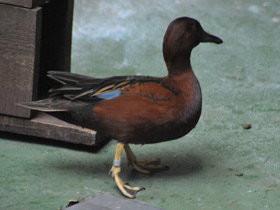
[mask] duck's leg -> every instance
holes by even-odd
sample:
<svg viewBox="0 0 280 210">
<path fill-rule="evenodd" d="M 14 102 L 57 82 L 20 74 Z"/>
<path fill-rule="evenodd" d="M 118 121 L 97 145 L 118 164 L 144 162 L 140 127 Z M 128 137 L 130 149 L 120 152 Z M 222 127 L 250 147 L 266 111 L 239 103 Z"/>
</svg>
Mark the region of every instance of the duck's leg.
<svg viewBox="0 0 280 210">
<path fill-rule="evenodd" d="M 141 173 L 149 174 L 152 172 L 162 170 L 168 170 L 169 168 L 168 166 L 164 166 L 160 165 L 160 159 L 158 158 L 152 158 L 147 160 L 141 161 L 137 161 L 136 157 L 127 143 L 124 146 L 127 157 L 129 164 L 133 166 L 135 170 L 136 170 Z"/>
<path fill-rule="evenodd" d="M 114 160 L 113 165 L 109 173 L 111 174 L 114 179 L 117 186 L 124 196 L 128 197 L 129 198 L 135 198 L 138 191 L 144 190 L 146 188 L 136 187 L 132 187 L 128 185 L 128 183 L 123 182 L 121 178 L 119 176 L 121 169 L 121 156 L 123 151 L 124 145 L 125 144 L 119 143 L 118 142 L 116 149 L 115 157 Z"/>
</svg>

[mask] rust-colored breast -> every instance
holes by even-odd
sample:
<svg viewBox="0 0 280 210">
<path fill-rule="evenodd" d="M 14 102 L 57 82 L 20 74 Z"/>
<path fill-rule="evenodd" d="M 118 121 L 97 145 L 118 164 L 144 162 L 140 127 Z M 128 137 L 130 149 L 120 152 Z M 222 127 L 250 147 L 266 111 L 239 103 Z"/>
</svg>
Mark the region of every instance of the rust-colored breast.
<svg viewBox="0 0 280 210">
<path fill-rule="evenodd" d="M 148 143 L 154 139 L 164 139 L 156 135 L 162 134 L 160 131 L 167 122 L 173 122 L 176 118 L 175 114 L 177 113 L 175 104 L 173 100 L 154 101 L 143 96 L 137 95 L 124 95 L 111 100 L 104 100 L 95 106 L 94 111 L 95 120 L 98 121 L 97 130 L 104 135 L 118 140 L 119 141 L 129 143 L 136 143 L 141 144 Z"/>
</svg>

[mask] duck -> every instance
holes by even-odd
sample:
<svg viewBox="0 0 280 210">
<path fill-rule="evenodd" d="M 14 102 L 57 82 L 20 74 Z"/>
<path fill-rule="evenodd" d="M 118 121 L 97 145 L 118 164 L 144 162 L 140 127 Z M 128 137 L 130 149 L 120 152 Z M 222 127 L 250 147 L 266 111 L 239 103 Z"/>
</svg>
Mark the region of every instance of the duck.
<svg viewBox="0 0 280 210">
<path fill-rule="evenodd" d="M 145 188 L 131 186 L 120 178 L 122 154 L 125 150 L 128 162 L 137 172 L 148 174 L 156 171 L 169 170 L 167 166 L 161 165 L 159 158 L 151 158 L 147 160 L 138 161 L 129 144 L 153 144 L 178 139 L 189 133 L 197 124 L 201 115 L 202 105 L 202 96 L 199 82 L 193 71 L 190 60 L 192 51 L 198 44 L 207 42 L 218 44 L 223 43 L 222 39 L 205 31 L 197 20 L 189 17 L 179 17 L 172 21 L 168 26 L 163 39 L 163 57 L 166 64 L 168 75 L 160 77 L 134 75 L 122 76 L 115 76 L 104 78 L 98 78 L 62 71 L 49 71 L 47 76 L 56 82 L 56 85 L 49 90 L 49 97 L 40 100 L 22 103 L 20 105 L 30 109 L 48 113 L 62 120 L 96 131 L 98 135 L 118 141 L 117 142 L 114 159 L 110 173 L 121 193 L 128 198 L 135 198 L 138 192 Z"/>
</svg>

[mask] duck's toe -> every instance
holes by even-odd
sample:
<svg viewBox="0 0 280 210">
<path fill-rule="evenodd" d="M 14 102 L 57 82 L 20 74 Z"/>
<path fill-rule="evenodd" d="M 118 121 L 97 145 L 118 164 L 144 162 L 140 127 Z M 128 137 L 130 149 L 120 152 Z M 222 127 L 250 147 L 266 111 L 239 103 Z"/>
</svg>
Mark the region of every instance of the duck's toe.
<svg viewBox="0 0 280 210">
<path fill-rule="evenodd" d="M 109 173 L 111 174 L 114 179 L 117 186 L 123 195 L 129 198 L 135 198 L 137 193 L 138 192 L 144 190 L 146 189 L 142 187 L 133 187 L 131 186 L 127 183 L 123 181 L 122 180 L 119 175 L 120 171 L 120 167 L 117 167 L 113 166 Z"/>
<path fill-rule="evenodd" d="M 157 171 L 168 170 L 169 170 L 169 168 L 168 166 L 164 166 L 160 164 L 160 159 L 158 158 L 152 158 L 142 161 L 137 161 L 137 160 L 130 162 L 130 166 L 131 164 L 134 168 L 136 170 L 141 173 L 149 174 Z"/>
</svg>

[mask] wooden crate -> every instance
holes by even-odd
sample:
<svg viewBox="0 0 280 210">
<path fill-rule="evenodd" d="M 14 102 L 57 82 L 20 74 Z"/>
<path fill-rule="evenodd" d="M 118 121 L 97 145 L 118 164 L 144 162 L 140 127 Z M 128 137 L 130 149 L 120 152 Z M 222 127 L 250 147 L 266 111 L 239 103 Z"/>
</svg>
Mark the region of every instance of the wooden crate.
<svg viewBox="0 0 280 210">
<path fill-rule="evenodd" d="M 40 24 L 42 17 L 42 8 L 38 7 L 31 9 L 22 8 L 13 6 L 0 4 L 0 24 L 1 28 L 0 39 L 0 49 L 1 53 L 0 62 L 0 90 L 0 113 L 10 115 L 29 118 L 31 114 L 30 110 L 25 109 L 16 105 L 16 103 L 33 100 L 37 98 L 38 82 L 37 80 L 39 73 L 40 43 L 41 37 L 41 24 Z"/>
<path fill-rule="evenodd" d="M 47 92 L 50 87 L 49 82 L 46 76 L 47 71 L 52 70 L 70 71 L 72 25 L 74 0 L 0 0 L 0 95 L 0 130 L 5 131 L 60 140 L 92 145 L 96 144 L 95 131 L 84 129 L 80 127 L 67 124 L 46 114 L 41 114 L 16 105 L 18 103 L 27 102 L 42 98 L 47 95 Z M 69 134 L 74 135 L 71 139 Z"/>
<path fill-rule="evenodd" d="M 13 116 L 31 118 L 31 111 L 22 107 L 16 105 L 16 103 L 32 101 L 38 99 L 38 93 L 40 96 L 45 95 L 49 87 L 46 78 L 46 72 L 49 70 L 57 70 L 70 71 L 71 41 L 73 6 L 73 1 L 69 0 L 62 0 L 44 1 L 21 0 L 19 5 L 33 6 L 33 8 L 26 8 L 12 5 L 2 4 L 1 3 L 16 3 L 17 1 L 0 0 L 0 50 L 2 55 L 0 58 L 0 89 L 0 113 Z M 43 6 L 35 5 L 36 2 Z"/>
</svg>

